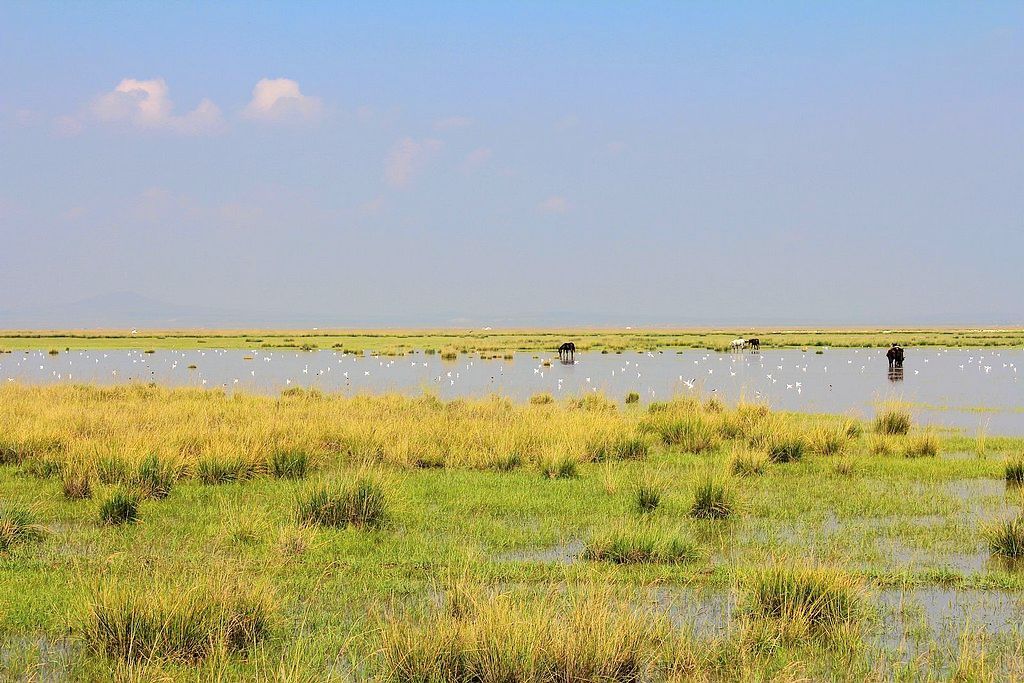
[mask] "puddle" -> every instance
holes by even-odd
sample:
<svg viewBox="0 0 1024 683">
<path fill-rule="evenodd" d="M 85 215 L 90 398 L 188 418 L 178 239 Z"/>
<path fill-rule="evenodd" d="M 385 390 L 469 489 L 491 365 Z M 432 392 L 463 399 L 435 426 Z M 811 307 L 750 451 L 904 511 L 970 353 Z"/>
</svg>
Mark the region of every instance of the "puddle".
<svg viewBox="0 0 1024 683">
<path fill-rule="evenodd" d="M 587 546 L 582 539 L 575 538 L 565 542 L 548 548 L 520 550 L 503 554 L 496 559 L 500 561 L 533 562 L 561 564 L 571 564 L 579 561 Z"/>
<path fill-rule="evenodd" d="M 910 642 L 955 645 L 965 629 L 985 632 L 991 635 L 1019 635 L 1024 609 L 1020 596 L 1003 591 L 957 590 L 941 588 L 917 588 L 909 590 L 883 590 L 874 599 L 881 609 L 882 625 L 881 642 L 891 648 Z"/>
<path fill-rule="evenodd" d="M 0 643 L 0 675 L 19 676 L 14 680 L 28 680 L 48 683 L 68 680 L 67 672 L 70 667 L 73 652 L 71 640 L 67 638 L 52 639 L 45 636 L 7 636 Z"/>
<path fill-rule="evenodd" d="M 728 631 L 736 610 L 735 598 L 731 593 L 721 590 L 681 587 L 656 586 L 648 589 L 641 605 L 666 615 L 674 626 L 693 630 L 694 635 L 701 637 L 715 637 L 724 635 Z"/>
</svg>

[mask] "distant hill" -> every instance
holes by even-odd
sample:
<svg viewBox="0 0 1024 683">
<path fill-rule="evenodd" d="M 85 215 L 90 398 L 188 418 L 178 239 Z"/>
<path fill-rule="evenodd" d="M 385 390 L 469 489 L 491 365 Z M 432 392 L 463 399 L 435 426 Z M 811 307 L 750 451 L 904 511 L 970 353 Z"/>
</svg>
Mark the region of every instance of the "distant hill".
<svg viewBox="0 0 1024 683">
<path fill-rule="evenodd" d="M 500 328 L 636 327 L 655 328 L 707 327 L 760 329 L 783 328 L 787 326 L 855 327 L 936 327 L 956 324 L 944 319 L 921 319 L 912 321 L 876 320 L 790 320 L 766 315 L 750 318 L 721 315 L 711 319 L 699 319 L 686 315 L 666 316 L 570 311 L 556 311 L 504 316 L 467 315 L 457 312 L 428 313 L 420 315 L 356 314 L 340 311 L 324 311 L 319 313 L 258 311 L 207 307 L 166 302 L 129 291 L 119 291 L 86 298 L 76 302 L 43 307 L 0 310 L 0 329 L 19 329 L 160 328 L 164 329 L 201 328 L 262 328 L 313 327 L 329 328 L 358 327 L 370 328 L 429 327 L 477 328 L 489 326 Z M 969 321 L 958 324 L 966 327 L 1019 325 L 1019 322 Z"/>
</svg>

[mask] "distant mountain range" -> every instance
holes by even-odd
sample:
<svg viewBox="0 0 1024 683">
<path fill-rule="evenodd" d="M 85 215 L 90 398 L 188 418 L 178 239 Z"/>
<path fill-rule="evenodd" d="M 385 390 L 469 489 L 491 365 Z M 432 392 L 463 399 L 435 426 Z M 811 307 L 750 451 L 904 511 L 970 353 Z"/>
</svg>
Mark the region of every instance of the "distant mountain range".
<svg viewBox="0 0 1024 683">
<path fill-rule="evenodd" d="M 502 317 L 463 315 L 455 312 L 426 315 L 364 315 L 326 312 L 321 313 L 249 311 L 169 303 L 129 291 L 121 291 L 90 297 L 76 302 L 29 309 L 0 310 L 0 329 L 17 330 L 116 328 L 160 328 L 164 329 L 203 328 L 215 329 L 313 327 L 329 328 L 466 327 L 475 328 L 489 326 L 500 328 L 556 327 L 722 327 L 760 329 L 794 326 L 882 326 L 901 327 L 948 326 L 952 325 L 997 327 L 1022 324 L 1017 322 L 973 321 L 955 324 L 947 320 L 886 321 L 838 320 L 782 320 L 765 316 L 754 318 L 717 316 L 713 319 L 698 319 L 686 316 L 660 317 L 647 315 L 561 311 Z"/>
</svg>

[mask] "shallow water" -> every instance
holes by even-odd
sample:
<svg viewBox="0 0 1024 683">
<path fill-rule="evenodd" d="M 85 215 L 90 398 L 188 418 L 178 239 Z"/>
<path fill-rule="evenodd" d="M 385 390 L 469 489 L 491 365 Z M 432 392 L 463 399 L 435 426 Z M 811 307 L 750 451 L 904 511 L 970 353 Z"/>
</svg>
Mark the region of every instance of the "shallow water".
<svg viewBox="0 0 1024 683">
<path fill-rule="evenodd" d="M 174 386 L 218 387 L 270 393 L 297 386 L 346 393 L 397 391 L 412 393 L 431 390 L 444 399 L 500 393 L 523 401 L 534 393 L 548 392 L 558 397 L 599 390 L 618 401 L 634 390 L 644 403 L 681 394 L 717 395 L 730 402 L 742 396 L 752 400 L 765 400 L 777 409 L 810 412 L 848 413 L 868 417 L 878 401 L 895 398 L 913 403 L 920 423 L 963 428 L 972 433 L 983 425 L 991 434 L 1024 435 L 1024 393 L 1018 382 L 1018 368 L 1024 364 L 1024 351 L 1016 349 L 909 349 L 901 380 L 892 381 L 882 349 L 827 349 L 820 354 L 792 349 L 733 354 L 694 350 L 612 354 L 580 353 L 575 364 L 560 364 L 557 356 L 517 353 L 513 360 L 461 356 L 453 362 L 420 353 L 397 357 L 380 357 L 323 351 L 305 352 L 257 349 L 249 350 L 205 350 L 140 352 L 127 350 L 10 353 L 0 356 L 0 379 L 29 383 L 82 382 L 107 384 L 138 381 Z"/>
</svg>

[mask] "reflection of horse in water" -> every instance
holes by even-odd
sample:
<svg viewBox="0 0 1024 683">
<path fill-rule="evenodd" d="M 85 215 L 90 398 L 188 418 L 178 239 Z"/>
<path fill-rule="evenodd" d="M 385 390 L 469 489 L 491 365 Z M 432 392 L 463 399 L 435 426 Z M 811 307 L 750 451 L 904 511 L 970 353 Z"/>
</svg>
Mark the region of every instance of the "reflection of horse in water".
<svg viewBox="0 0 1024 683">
<path fill-rule="evenodd" d="M 904 379 L 904 370 L 901 364 L 895 366 L 891 366 L 888 372 L 888 378 L 890 382 L 902 382 Z"/>
<path fill-rule="evenodd" d="M 574 342 L 565 342 L 558 349 L 559 357 L 562 362 L 574 362 L 574 356 L 576 348 Z"/>
</svg>

